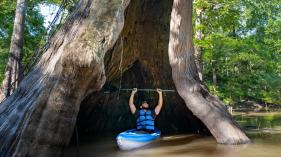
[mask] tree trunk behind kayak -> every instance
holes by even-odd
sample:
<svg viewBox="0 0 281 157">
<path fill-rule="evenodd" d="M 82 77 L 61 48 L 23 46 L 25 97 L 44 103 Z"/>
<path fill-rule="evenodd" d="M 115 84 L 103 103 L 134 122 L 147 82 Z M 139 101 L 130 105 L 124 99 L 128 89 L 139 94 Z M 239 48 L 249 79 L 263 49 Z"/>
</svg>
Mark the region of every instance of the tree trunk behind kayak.
<svg viewBox="0 0 281 157">
<path fill-rule="evenodd" d="M 14 156 L 25 156 L 48 157 L 60 156 L 62 147 L 68 144 L 72 134 L 81 101 L 91 92 L 101 89 L 105 81 L 104 62 L 104 56 L 114 45 L 123 27 L 124 21 L 124 11 L 129 2 L 128 0 L 80 0 L 75 11 L 63 26 L 50 41 L 50 47 L 33 70 L 22 82 L 15 92 L 0 105 L 0 154 L 5 157 Z"/>
<path fill-rule="evenodd" d="M 250 141 L 238 124 L 231 116 L 227 111 L 223 103 L 216 97 L 210 94 L 200 80 L 197 71 L 196 65 L 194 61 L 194 50 L 192 36 L 192 0 L 174 0 L 171 16 L 170 29 L 169 52 L 169 59 L 172 70 L 172 76 L 175 83 L 176 88 L 179 94 L 183 99 L 185 101 L 186 105 L 193 113 L 196 116 L 205 124 L 212 134 L 218 143 L 227 144 L 238 144 L 249 143 Z"/>
<path fill-rule="evenodd" d="M 138 0 L 130 2 L 125 14 L 125 24 L 122 32 L 112 50 L 105 55 L 105 74 L 107 78 L 102 91 L 91 94 L 82 102 L 78 118 L 78 131 L 81 138 L 88 136 L 110 132 L 118 133 L 135 127 L 135 118 L 131 113 L 128 106 L 128 102 L 131 91 L 119 91 L 119 89 L 130 89 L 135 87 L 152 89 L 159 88 L 173 90 L 175 89 L 168 57 L 169 29 L 170 15 L 173 3 L 169 0 Z M 208 130 L 200 120 L 189 111 L 184 102 L 177 92 L 163 92 L 164 104 L 159 116 L 156 119 L 156 127 L 160 129 L 163 134 L 182 133 L 196 133 L 209 134 Z M 158 95 L 156 92 L 137 92 L 135 99 L 135 105 L 139 108 L 138 98 L 141 94 L 151 99 L 150 107 L 153 108 L 157 105 Z"/>
</svg>

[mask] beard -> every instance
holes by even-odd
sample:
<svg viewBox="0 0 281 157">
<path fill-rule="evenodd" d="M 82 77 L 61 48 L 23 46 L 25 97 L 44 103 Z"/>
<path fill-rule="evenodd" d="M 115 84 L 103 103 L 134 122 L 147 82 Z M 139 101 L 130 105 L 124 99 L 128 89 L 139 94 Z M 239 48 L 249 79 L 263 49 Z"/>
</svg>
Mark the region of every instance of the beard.
<svg viewBox="0 0 281 157">
<path fill-rule="evenodd" d="M 149 109 L 149 107 L 147 107 L 141 106 L 142 109 Z"/>
</svg>

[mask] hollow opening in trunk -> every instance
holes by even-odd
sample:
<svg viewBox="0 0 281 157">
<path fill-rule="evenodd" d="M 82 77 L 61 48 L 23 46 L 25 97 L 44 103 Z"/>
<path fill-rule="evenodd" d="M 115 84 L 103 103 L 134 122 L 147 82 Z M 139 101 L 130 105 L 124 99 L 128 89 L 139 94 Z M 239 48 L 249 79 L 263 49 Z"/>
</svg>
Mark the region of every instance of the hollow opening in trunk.
<svg viewBox="0 0 281 157">
<path fill-rule="evenodd" d="M 94 93 L 89 96 L 82 102 L 77 122 L 78 129 L 80 135 L 88 135 L 86 134 L 96 135 L 101 133 L 112 132 L 117 133 L 135 127 L 135 118 L 131 113 L 129 109 L 128 103 L 130 92 L 119 91 L 120 88 L 148 88 L 175 89 L 170 68 L 168 54 L 169 30 L 170 15 L 172 7 L 172 1 L 166 0 L 143 0 L 139 1 L 131 1 L 125 13 L 125 23 L 124 28 L 118 40 L 113 48 L 105 57 L 105 66 L 107 79 L 102 91 Z M 209 134 L 208 130 L 202 122 L 192 114 L 176 91 L 172 93 L 163 93 L 164 104 L 162 109 L 155 122 L 157 128 L 161 130 L 163 134 L 178 133 L 200 133 Z M 158 100 L 158 94 L 155 92 L 145 92 L 145 94 L 152 99 L 150 106 L 155 107 Z M 137 99 L 138 93 L 135 99 L 135 105 Z"/>
</svg>

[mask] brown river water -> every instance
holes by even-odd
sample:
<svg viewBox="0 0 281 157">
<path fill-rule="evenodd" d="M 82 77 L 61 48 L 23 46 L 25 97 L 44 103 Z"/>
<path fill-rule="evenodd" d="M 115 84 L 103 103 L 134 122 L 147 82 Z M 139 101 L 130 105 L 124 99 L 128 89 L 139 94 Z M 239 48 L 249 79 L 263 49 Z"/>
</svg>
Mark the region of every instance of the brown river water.
<svg viewBox="0 0 281 157">
<path fill-rule="evenodd" d="M 93 139 L 89 139 L 88 142 L 81 143 L 79 149 L 79 156 L 82 157 L 187 157 L 258 157 L 281 157 L 281 113 L 252 113 L 248 114 L 236 114 L 234 117 L 245 129 L 252 142 L 251 144 L 239 145 L 225 145 L 217 144 L 215 140 L 210 136 L 206 137 L 192 134 L 180 134 L 163 136 L 157 141 L 142 148 L 130 151 L 123 151 L 119 150 L 116 144 L 114 136 L 110 135 L 103 137 L 96 137 Z M 70 146 L 64 150 L 63 157 L 78 157 L 76 146 Z"/>
</svg>

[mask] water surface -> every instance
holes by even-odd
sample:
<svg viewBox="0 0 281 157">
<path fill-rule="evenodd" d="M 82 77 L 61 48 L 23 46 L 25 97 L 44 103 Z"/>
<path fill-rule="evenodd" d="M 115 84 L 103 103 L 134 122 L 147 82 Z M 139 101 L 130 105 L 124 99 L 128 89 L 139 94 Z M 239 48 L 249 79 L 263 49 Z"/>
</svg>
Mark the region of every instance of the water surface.
<svg viewBox="0 0 281 157">
<path fill-rule="evenodd" d="M 211 137 L 206 137 L 198 135 L 189 134 L 171 135 L 164 136 L 157 141 L 140 149 L 129 151 L 119 151 L 115 142 L 114 136 L 110 135 L 103 137 L 96 137 L 93 139 L 89 139 L 88 142 L 82 143 L 81 142 L 79 151 L 80 157 L 152 157 L 207 157 L 205 156 L 212 157 L 281 157 L 281 113 L 239 113 L 234 116 L 237 121 L 244 127 L 248 135 L 254 143 L 242 145 L 225 145 L 217 144 L 215 140 Z M 67 157 L 77 157 L 77 150 L 75 146 L 71 146 L 65 149 L 64 156 Z"/>
</svg>

